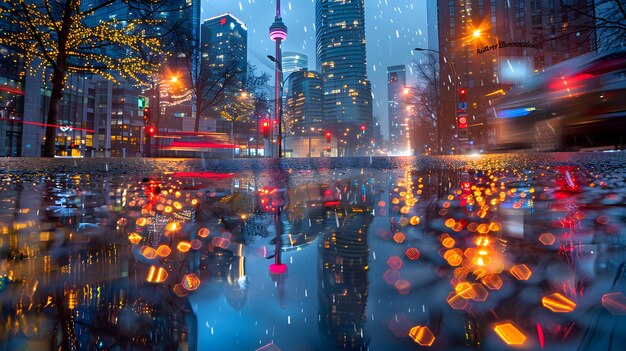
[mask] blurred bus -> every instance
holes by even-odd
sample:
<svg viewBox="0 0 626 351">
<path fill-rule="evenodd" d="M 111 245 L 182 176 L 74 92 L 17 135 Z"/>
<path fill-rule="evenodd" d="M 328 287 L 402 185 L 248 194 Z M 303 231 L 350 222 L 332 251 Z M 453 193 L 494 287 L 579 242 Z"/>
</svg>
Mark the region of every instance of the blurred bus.
<svg viewBox="0 0 626 351">
<path fill-rule="evenodd" d="M 496 102 L 489 124 L 493 133 L 491 140 L 492 146 L 502 149 L 525 148 L 546 151 L 568 150 L 581 148 L 612 147 L 623 149 L 626 143 L 626 49 L 599 54 L 594 53 L 577 57 L 560 63 L 529 79 L 512 90 Z"/>
</svg>

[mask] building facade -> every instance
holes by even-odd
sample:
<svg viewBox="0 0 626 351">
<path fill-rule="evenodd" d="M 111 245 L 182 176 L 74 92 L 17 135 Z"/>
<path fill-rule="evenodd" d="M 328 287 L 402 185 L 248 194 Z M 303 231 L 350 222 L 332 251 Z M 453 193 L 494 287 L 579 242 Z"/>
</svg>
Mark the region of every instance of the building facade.
<svg viewBox="0 0 626 351">
<path fill-rule="evenodd" d="M 221 74 L 227 67 L 234 66 L 238 72 L 237 77 L 241 85 L 246 77 L 247 67 L 247 41 L 248 35 L 246 25 L 240 20 L 231 14 L 228 13 L 210 18 L 203 22 L 201 28 L 201 50 L 203 75 L 208 79 L 214 74 Z"/>
<path fill-rule="evenodd" d="M 204 21 L 201 27 L 201 79 L 207 82 L 206 89 L 210 89 L 214 86 L 221 84 L 228 79 L 230 88 L 226 92 L 226 99 L 234 99 L 239 89 L 243 88 L 247 74 L 247 41 L 248 35 L 246 25 L 230 13 L 220 15 L 210 18 Z M 230 122 L 221 119 L 216 109 L 206 109 L 201 112 L 200 130 L 204 130 L 203 126 L 211 121 L 216 121 L 216 132 L 230 132 Z M 209 96 L 213 93 L 205 93 L 205 96 Z M 226 78 L 232 76 L 234 78 Z"/>
<path fill-rule="evenodd" d="M 124 157 L 149 156 L 145 153 L 147 140 L 145 137 L 143 111 L 143 104 L 140 100 L 146 101 L 141 94 L 141 90 L 129 83 L 116 84 L 103 78 L 98 78 L 93 80 L 89 99 L 93 101 L 93 123 L 88 125 L 93 125 L 93 155 L 109 157 Z M 155 143 L 152 147 L 156 149 L 157 145 Z M 159 139 L 154 138 L 153 143 Z M 164 120 L 164 124 L 168 123 Z"/>
<path fill-rule="evenodd" d="M 286 140 L 286 153 L 294 157 L 318 157 L 328 155 L 326 151 L 325 132 L 323 121 L 323 103 L 324 95 L 322 78 L 320 73 L 313 71 L 301 70 L 291 74 L 288 82 L 284 118 L 285 122 Z"/>
<path fill-rule="evenodd" d="M 314 131 L 320 131 L 323 125 L 323 101 L 324 95 L 322 79 L 321 75 L 317 72 L 313 71 L 302 70 L 292 76 L 288 83 L 289 93 L 287 96 L 287 105 L 286 112 L 288 122 L 286 130 L 288 135 L 307 135 Z"/>
<path fill-rule="evenodd" d="M 408 89 L 406 79 L 406 65 L 387 66 L 388 116 L 389 136 L 388 151 L 394 155 L 405 154 L 409 151 L 407 147 L 408 138 L 407 121 L 408 116 L 407 109 L 409 107 L 408 98 L 404 90 Z"/>
<path fill-rule="evenodd" d="M 22 137 L 24 117 L 24 80 L 19 77 L 19 66 L 18 62 L 9 56 L 9 50 L 0 46 L 0 156 L 21 156 L 22 152 Z"/>
<path fill-rule="evenodd" d="M 591 17 L 579 14 L 573 9 L 581 9 L 592 14 L 593 6 L 588 6 L 587 0 L 576 0 L 568 6 L 549 0 L 518 0 L 450 1 L 438 0 L 440 66 L 442 111 L 438 119 L 442 153 L 456 152 L 468 146 L 458 140 L 456 124 L 456 97 L 460 88 L 467 89 L 467 106 L 469 130 L 469 139 L 467 143 L 481 146 L 487 143 L 488 120 L 499 97 L 519 81 L 525 78 L 518 73 L 534 74 L 556 63 L 596 50 L 595 33 Z M 580 32 L 583 27 L 589 28 L 588 32 Z"/>
<path fill-rule="evenodd" d="M 192 100 L 192 86 L 199 77 L 200 61 L 200 13 L 201 5 L 199 0 L 172 0 L 164 3 L 164 10 L 157 13 L 157 19 L 163 22 L 155 28 L 159 35 L 164 35 L 165 50 L 169 53 L 168 59 L 162 66 L 157 79 L 148 95 L 153 103 L 154 117 L 159 120 L 151 124 L 158 125 L 159 131 L 165 132 L 189 130 L 194 121 L 195 101 Z M 155 109 L 158 101 L 159 109 Z"/>
<path fill-rule="evenodd" d="M 301 70 L 308 70 L 308 55 L 301 53 L 289 51 L 283 51 L 282 62 L 283 75 L 286 79 L 291 73 Z"/>
<path fill-rule="evenodd" d="M 364 155 L 370 152 L 370 136 L 360 133 L 360 128 L 364 127 L 366 132 L 371 134 L 373 129 L 372 100 L 371 84 L 367 78 L 366 61 L 365 18 L 364 0 L 348 0 L 344 1 L 316 0 L 316 47 L 317 71 L 321 72 L 324 86 L 324 123 L 333 127 L 333 131 L 340 139 L 340 156 Z"/>
</svg>

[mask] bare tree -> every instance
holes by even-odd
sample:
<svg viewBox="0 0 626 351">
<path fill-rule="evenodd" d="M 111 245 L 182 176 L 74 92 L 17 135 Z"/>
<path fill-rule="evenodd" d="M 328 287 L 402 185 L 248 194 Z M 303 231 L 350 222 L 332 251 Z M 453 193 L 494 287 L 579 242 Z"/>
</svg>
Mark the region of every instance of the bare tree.
<svg viewBox="0 0 626 351">
<path fill-rule="evenodd" d="M 437 132 L 435 148 L 441 143 L 441 129 L 444 124 L 442 118 L 443 113 L 440 92 L 440 73 L 438 57 L 435 53 L 429 52 L 425 52 L 425 60 L 414 61 L 412 66 L 416 70 L 417 80 L 414 90 L 416 94 L 412 94 L 410 104 L 414 106 L 418 111 L 418 115 L 422 120 L 422 125 L 426 123 L 431 126 L 435 126 Z"/>
<path fill-rule="evenodd" d="M 123 79 L 140 84 L 145 84 L 147 78 L 156 71 L 166 55 L 162 48 L 161 38 L 147 34 L 159 23 L 152 16 L 168 1 L 164 0 L 106 0 L 95 3 L 85 4 L 79 0 L 45 0 L 33 2 L 26 0 L 8 0 L 0 3 L 0 45 L 8 48 L 23 61 L 22 75 L 35 72 L 42 73 L 45 81 L 51 84 L 50 103 L 47 116 L 46 135 L 43 157 L 53 157 L 55 153 L 56 134 L 58 115 L 58 106 L 63 96 L 63 92 L 68 75 L 79 73 L 87 73 L 99 75 L 113 81 Z M 123 21 L 101 15 L 115 6 L 125 6 L 136 15 Z"/>
<path fill-rule="evenodd" d="M 582 2 L 572 2 L 564 0 L 560 0 L 560 4 L 572 14 L 575 20 L 567 23 L 570 28 L 564 35 L 574 33 L 579 34 L 585 38 L 595 37 L 597 49 L 608 50 L 623 48 L 626 44 L 626 4 L 625 0 L 603 0 Z"/>
<path fill-rule="evenodd" d="M 263 110 L 267 111 L 268 102 L 266 93 L 263 88 L 267 86 L 270 76 L 266 73 L 259 73 L 254 65 L 248 64 L 246 78 L 242 85 L 242 89 L 238 91 L 227 90 L 225 96 L 226 101 L 222 106 L 218 108 L 220 116 L 231 123 L 231 140 L 234 140 L 234 127 L 237 122 L 248 126 L 253 121 L 252 116 L 258 117 Z"/>
<path fill-rule="evenodd" d="M 242 73 L 237 62 L 233 59 L 226 66 L 215 69 L 210 69 L 208 62 L 209 58 L 200 58 L 198 67 L 195 70 L 191 61 L 187 64 L 189 80 L 188 85 L 192 95 L 192 100 L 195 101 L 195 113 L 194 131 L 198 132 L 201 118 L 226 102 L 228 93 L 239 89 L 240 79 Z"/>
</svg>

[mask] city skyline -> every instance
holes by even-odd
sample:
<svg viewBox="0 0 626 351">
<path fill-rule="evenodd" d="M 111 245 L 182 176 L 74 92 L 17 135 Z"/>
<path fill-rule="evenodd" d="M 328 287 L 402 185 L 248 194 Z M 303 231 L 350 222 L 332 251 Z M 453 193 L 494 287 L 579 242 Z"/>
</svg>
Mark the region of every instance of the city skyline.
<svg viewBox="0 0 626 351">
<path fill-rule="evenodd" d="M 388 137 L 387 87 L 386 66 L 406 64 L 411 75 L 410 64 L 413 60 L 418 60 L 422 57 L 414 53 L 412 49 L 417 46 L 427 47 L 428 41 L 426 19 L 426 3 L 415 4 L 410 1 L 402 1 L 398 4 L 387 4 L 383 1 L 375 0 L 365 0 L 365 35 L 367 42 L 367 75 L 372 85 L 373 99 L 373 115 L 381 125 L 384 139 Z M 248 25 L 250 38 L 248 48 L 249 60 L 265 72 L 273 72 L 272 62 L 267 59 L 266 55 L 273 54 L 273 43 L 269 38 L 267 29 L 273 20 L 275 1 L 270 0 L 269 3 L 256 1 L 242 2 L 231 2 L 211 1 L 203 4 L 201 20 L 230 11 Z M 309 70 L 318 70 L 311 63 L 315 61 L 315 0 L 309 1 L 287 2 L 282 5 L 283 20 L 289 29 L 289 36 L 283 44 L 283 50 L 300 52 L 309 56 Z"/>
</svg>

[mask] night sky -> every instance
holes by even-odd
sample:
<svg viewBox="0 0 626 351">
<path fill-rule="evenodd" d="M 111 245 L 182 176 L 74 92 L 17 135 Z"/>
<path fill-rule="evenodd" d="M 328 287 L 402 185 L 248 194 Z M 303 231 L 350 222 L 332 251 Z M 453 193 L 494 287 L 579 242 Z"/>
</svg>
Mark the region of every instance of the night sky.
<svg viewBox="0 0 626 351">
<path fill-rule="evenodd" d="M 426 0 L 365 0 L 365 4 L 368 76 L 372 84 L 374 97 L 374 115 L 383 125 L 383 136 L 387 139 L 387 106 L 386 67 L 401 64 L 408 64 L 419 57 L 411 50 L 416 47 L 427 47 Z M 269 54 L 274 55 L 274 44 L 269 38 L 268 29 L 273 21 L 276 6 L 274 0 L 209 0 L 203 2 L 201 20 L 229 12 L 244 22 L 248 28 L 248 54 L 250 62 L 259 68 L 269 71 L 273 70 L 272 63 L 265 56 Z M 309 56 L 309 69 L 316 69 L 315 48 L 315 0 L 298 0 L 286 1 L 281 2 L 283 20 L 288 27 L 289 35 L 283 46 L 283 51 L 292 51 L 301 52 Z"/>
</svg>

